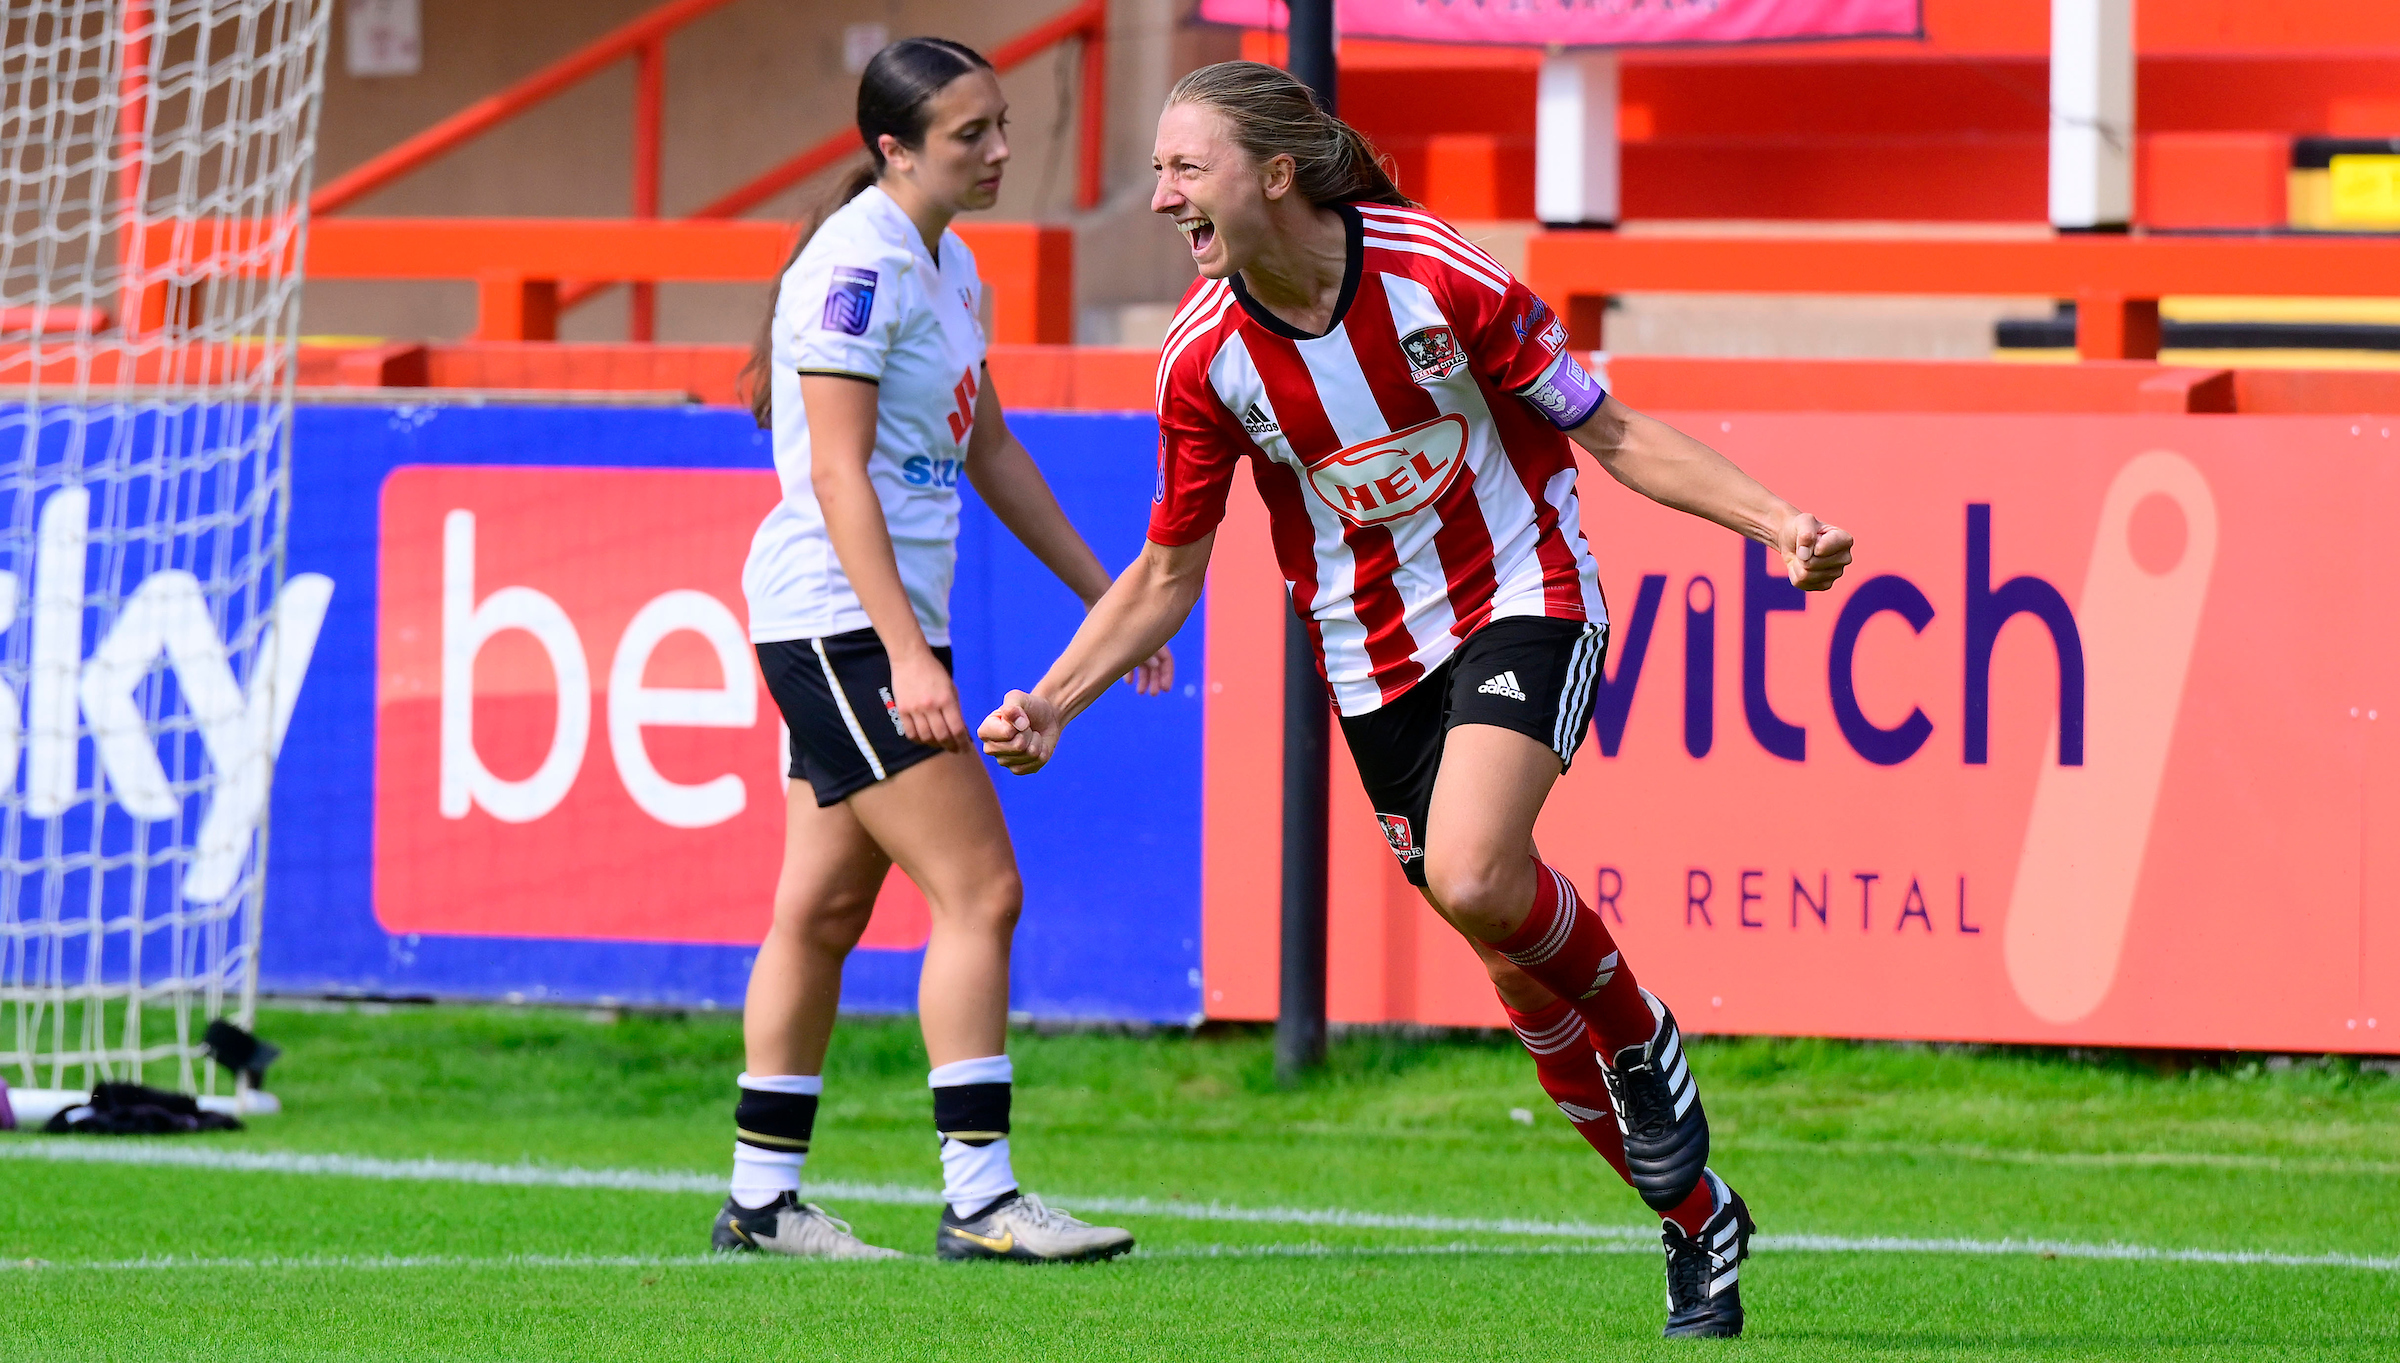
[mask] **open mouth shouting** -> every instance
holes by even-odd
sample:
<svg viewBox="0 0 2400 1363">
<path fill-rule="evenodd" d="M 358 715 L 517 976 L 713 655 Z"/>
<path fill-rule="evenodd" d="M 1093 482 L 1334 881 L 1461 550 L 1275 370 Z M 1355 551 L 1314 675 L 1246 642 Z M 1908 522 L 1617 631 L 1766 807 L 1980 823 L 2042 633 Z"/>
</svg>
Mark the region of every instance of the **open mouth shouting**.
<svg viewBox="0 0 2400 1363">
<path fill-rule="evenodd" d="M 1195 258 L 1203 256 L 1213 242 L 1215 233 L 1214 223 L 1203 216 L 1185 220 L 1178 220 L 1175 225 L 1185 235 L 1188 247 Z"/>
</svg>

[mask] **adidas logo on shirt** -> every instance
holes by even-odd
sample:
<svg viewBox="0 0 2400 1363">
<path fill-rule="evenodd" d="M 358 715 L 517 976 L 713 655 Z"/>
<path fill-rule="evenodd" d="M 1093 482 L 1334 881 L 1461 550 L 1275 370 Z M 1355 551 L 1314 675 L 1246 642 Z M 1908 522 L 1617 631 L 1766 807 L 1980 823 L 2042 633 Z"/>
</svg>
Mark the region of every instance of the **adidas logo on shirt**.
<svg viewBox="0 0 2400 1363">
<path fill-rule="evenodd" d="M 1489 678 L 1477 688 L 1478 693 L 1502 696 L 1517 701 L 1524 701 L 1528 698 L 1519 685 L 1512 669 Z"/>
<path fill-rule="evenodd" d="M 1262 410 L 1255 401 L 1248 405 L 1241 419 L 1246 430 L 1254 437 L 1260 437 L 1280 434 L 1279 424 Z"/>
</svg>

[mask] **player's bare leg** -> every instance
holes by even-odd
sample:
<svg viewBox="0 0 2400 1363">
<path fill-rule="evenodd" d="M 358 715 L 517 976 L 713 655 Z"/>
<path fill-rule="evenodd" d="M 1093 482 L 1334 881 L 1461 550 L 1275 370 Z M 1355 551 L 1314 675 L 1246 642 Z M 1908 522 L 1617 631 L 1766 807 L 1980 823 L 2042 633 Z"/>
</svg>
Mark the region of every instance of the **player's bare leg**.
<svg viewBox="0 0 2400 1363">
<path fill-rule="evenodd" d="M 1539 740 L 1495 725 L 1465 724 L 1448 731 L 1425 822 L 1427 899 L 1473 943 L 1554 1101 L 1662 1217 L 1670 1303 L 1668 1335 L 1738 1335 L 1742 1326 L 1737 1274 L 1752 1228 L 1745 1203 L 1706 1166 L 1708 1129 L 1671 1014 L 1636 983 L 1597 914 L 1581 902 L 1570 880 L 1541 863 L 1532 849 L 1532 826 L 1560 770 L 1559 758 Z M 1599 1125 L 1613 1115 L 1618 1141 L 1611 1142 Z"/>
<path fill-rule="evenodd" d="M 842 964 L 864 933 L 891 861 L 861 824 L 847 802 L 820 809 L 807 782 L 795 779 L 787 785 L 786 837 L 769 930 L 751 972 L 744 1012 L 745 1059 L 748 1072 L 761 1075 L 819 1075 L 839 1004 Z"/>
<path fill-rule="evenodd" d="M 822 1085 L 822 1067 L 839 1000 L 842 962 L 864 932 L 890 862 L 845 804 L 820 809 L 808 783 L 794 779 L 787 784 L 786 840 L 769 929 L 752 969 L 744 1010 L 745 1064 L 736 1116 L 737 1139 L 732 1189 L 711 1230 L 717 1250 L 844 1258 L 894 1257 L 893 1251 L 865 1244 L 822 1208 L 799 1200 L 798 1192 Z"/>
<path fill-rule="evenodd" d="M 861 825 L 918 885 L 931 909 L 932 929 L 921 974 L 919 1008 L 929 1059 L 948 1204 L 936 1232 L 936 1252 L 944 1258 L 997 1258 L 1049 1262 L 1112 1257 L 1132 1248 L 1134 1238 L 1122 1229 L 1089 1226 L 1021 1193 L 1011 1166 L 1008 1134 L 1014 1073 L 1005 1052 L 1010 948 L 1022 901 L 1021 882 L 1003 816 L 980 756 L 944 751 L 857 793 L 848 800 Z"/>
<path fill-rule="evenodd" d="M 926 898 L 933 919 L 921 975 L 919 1009 L 929 1060 L 936 1067 L 1005 1052 L 1010 946 L 1022 902 L 1021 883 L 1002 812 L 979 756 L 944 751 L 857 792 L 846 803 L 868 834 L 915 882 Z"/>
</svg>

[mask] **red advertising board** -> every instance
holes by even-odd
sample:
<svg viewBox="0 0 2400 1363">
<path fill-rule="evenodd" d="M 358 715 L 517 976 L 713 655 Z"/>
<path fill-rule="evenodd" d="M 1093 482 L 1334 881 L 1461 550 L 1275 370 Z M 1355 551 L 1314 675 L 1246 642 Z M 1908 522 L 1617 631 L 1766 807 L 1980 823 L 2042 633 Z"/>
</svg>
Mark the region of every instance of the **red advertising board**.
<svg viewBox="0 0 2400 1363">
<path fill-rule="evenodd" d="M 784 842 L 784 738 L 747 641 L 740 573 L 752 532 L 777 495 L 776 477 L 763 472 L 502 467 L 402 467 L 383 484 L 376 706 L 375 917 L 391 933 L 754 945 L 763 937 Z M 929 919 L 921 896 L 895 871 L 862 945 L 911 949 L 926 941 Z"/>
<path fill-rule="evenodd" d="M 1595 727 L 1536 830 L 1541 847 L 1605 913 L 1639 975 L 1696 1031 L 2300 1050 L 2400 1051 L 2400 603 L 2387 586 L 2379 514 L 2400 492 L 2400 441 L 2389 418 L 1708 414 L 1668 414 L 1807 507 L 1858 533 L 1858 563 L 1833 592 L 1804 596 L 1737 537 L 1619 490 L 1587 462 L 1585 512 L 1614 619 Z M 1211 1015 L 1253 1019 L 1274 1013 L 1277 816 L 1270 792 L 1279 759 L 1280 592 L 1255 498 L 1246 494 L 1217 544 L 1211 599 L 1204 971 Z M 1340 1020 L 1499 1025 L 1501 1016 L 1472 956 L 1399 877 L 1337 742 L 1333 802 L 1331 1015 Z"/>
</svg>

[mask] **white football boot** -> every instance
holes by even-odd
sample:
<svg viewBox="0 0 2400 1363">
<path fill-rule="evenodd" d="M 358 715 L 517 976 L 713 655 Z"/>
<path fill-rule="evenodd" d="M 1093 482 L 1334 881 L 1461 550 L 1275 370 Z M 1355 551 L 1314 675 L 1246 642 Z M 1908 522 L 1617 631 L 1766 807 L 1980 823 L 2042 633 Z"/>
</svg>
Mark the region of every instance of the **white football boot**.
<svg viewBox="0 0 2400 1363">
<path fill-rule="evenodd" d="M 1105 1260 L 1133 1249 L 1134 1235 L 1121 1228 L 1093 1226 L 1045 1205 L 1038 1197 L 1020 1193 L 1008 1196 L 973 1218 L 961 1218 L 945 1206 L 936 1236 L 936 1256 L 945 1260 L 998 1259 L 1026 1262 L 1065 1263 Z"/>
<path fill-rule="evenodd" d="M 712 1248 L 719 1252 L 746 1253 L 765 1252 L 794 1256 L 840 1259 L 887 1259 L 904 1257 L 899 1251 L 867 1244 L 854 1236 L 849 1225 L 813 1203 L 800 1202 L 796 1193 L 786 1192 L 775 1201 L 757 1209 L 744 1208 L 729 1197 L 717 1215 L 712 1232 Z"/>
</svg>

